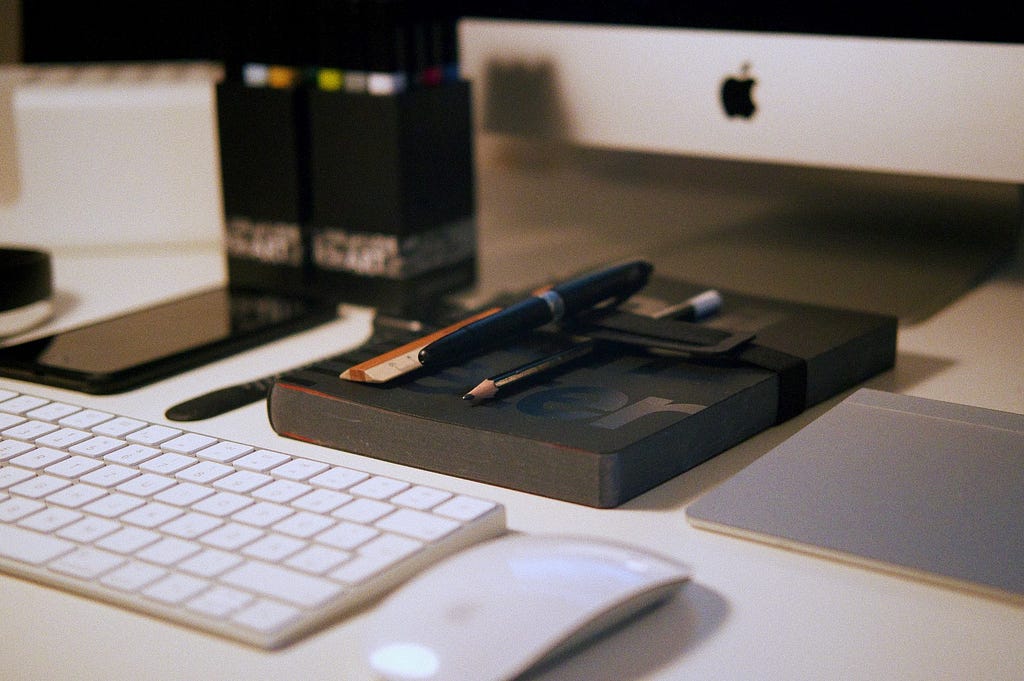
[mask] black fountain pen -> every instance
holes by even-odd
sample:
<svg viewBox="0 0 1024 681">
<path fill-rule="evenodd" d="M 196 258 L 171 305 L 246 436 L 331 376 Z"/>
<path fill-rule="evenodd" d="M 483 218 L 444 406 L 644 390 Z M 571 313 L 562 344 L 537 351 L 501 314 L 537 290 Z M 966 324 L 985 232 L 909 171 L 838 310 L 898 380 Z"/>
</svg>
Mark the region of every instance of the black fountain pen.
<svg viewBox="0 0 1024 681">
<path fill-rule="evenodd" d="M 461 328 L 432 342 L 419 352 L 418 359 L 420 364 L 427 367 L 452 363 L 528 331 L 593 308 L 604 302 L 624 300 L 644 286 L 653 268 L 651 264 L 642 260 L 635 260 L 593 272 L 555 286 Z"/>
</svg>

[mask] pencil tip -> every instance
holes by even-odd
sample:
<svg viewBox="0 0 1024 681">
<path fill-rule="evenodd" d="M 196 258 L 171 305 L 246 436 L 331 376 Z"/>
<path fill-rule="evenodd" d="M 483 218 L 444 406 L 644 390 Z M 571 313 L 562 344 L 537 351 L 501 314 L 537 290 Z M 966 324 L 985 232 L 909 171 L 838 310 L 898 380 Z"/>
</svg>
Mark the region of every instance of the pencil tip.
<svg viewBox="0 0 1024 681">
<path fill-rule="evenodd" d="M 489 379 L 482 382 L 464 395 L 462 399 L 468 401 L 485 401 L 493 397 L 497 392 L 493 382 Z"/>
</svg>

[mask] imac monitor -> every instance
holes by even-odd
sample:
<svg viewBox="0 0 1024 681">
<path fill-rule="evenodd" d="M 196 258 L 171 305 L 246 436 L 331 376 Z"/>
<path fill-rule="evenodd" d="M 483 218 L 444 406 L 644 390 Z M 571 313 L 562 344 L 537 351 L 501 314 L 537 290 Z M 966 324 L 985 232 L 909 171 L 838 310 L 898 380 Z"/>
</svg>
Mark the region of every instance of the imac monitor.
<svg viewBox="0 0 1024 681">
<path fill-rule="evenodd" d="M 904 16 L 891 6 L 851 5 L 795 9 L 763 3 L 729 3 L 710 8 L 669 1 L 519 3 L 509 0 L 494 8 L 471 8 L 460 32 L 461 68 L 488 96 L 497 95 L 488 79 L 518 70 L 518 82 L 533 82 L 549 102 L 532 105 L 534 131 L 586 146 L 751 161 L 1024 184 L 1024 34 L 1008 6 L 999 13 L 978 5 L 924 6 Z"/>
</svg>

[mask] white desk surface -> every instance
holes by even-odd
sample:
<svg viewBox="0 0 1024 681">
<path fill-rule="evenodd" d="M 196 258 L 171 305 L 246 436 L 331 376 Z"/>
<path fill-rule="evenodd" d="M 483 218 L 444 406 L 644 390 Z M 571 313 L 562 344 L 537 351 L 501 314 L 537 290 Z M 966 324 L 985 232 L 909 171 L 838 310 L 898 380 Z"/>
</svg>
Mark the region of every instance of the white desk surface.
<svg viewBox="0 0 1024 681">
<path fill-rule="evenodd" d="M 199 431 L 495 499 L 507 506 L 509 527 L 518 531 L 592 534 L 627 541 L 668 554 L 693 566 L 696 579 L 675 600 L 565 660 L 537 678 L 601 681 L 691 679 L 1021 679 L 1024 674 L 1024 608 L 927 584 L 694 529 L 684 520 L 685 505 L 783 440 L 834 403 L 838 398 L 761 434 L 616 509 L 598 510 L 399 466 L 277 437 L 270 428 L 261 402 L 192 426 Z M 18 579 L 0 576 L 0 678 L 10 681 L 45 679 L 247 679 L 370 679 L 359 644 L 367 610 L 279 652 L 265 652 Z M 1024 414 L 1024 258 L 1017 259 L 928 318 L 901 327 L 896 368 L 866 383 L 871 387 Z M 50 327 L 69 326 L 221 281 L 224 272 L 216 243 L 188 247 L 57 253 L 56 279 L 60 315 Z M 212 388 L 256 377 L 336 353 L 358 343 L 369 333 L 370 311 L 352 307 L 336 322 L 128 393 L 96 397 L 1 379 L 0 385 L 161 421 L 165 407 Z M 509 239 L 491 195 L 483 191 L 481 259 L 484 284 L 504 277 L 508 262 L 493 253 Z M 566 263 L 564 250 L 555 264 L 571 270 L 587 263 Z M 611 255 L 630 243 L 609 247 Z"/>
</svg>

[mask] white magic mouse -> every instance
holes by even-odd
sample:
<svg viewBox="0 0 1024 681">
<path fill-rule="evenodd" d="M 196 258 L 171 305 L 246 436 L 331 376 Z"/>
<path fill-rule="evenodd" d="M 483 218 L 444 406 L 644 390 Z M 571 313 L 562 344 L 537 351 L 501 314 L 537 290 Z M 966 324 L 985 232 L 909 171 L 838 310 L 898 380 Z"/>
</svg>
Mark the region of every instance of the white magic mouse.
<svg viewBox="0 0 1024 681">
<path fill-rule="evenodd" d="M 690 577 L 690 570 L 684 565 L 632 548 L 591 538 L 516 534 L 509 534 L 465 549 L 416 576 L 384 600 L 370 618 L 366 641 L 371 668 L 389 680 L 495 681 L 512 678 L 673 595 Z"/>
</svg>

